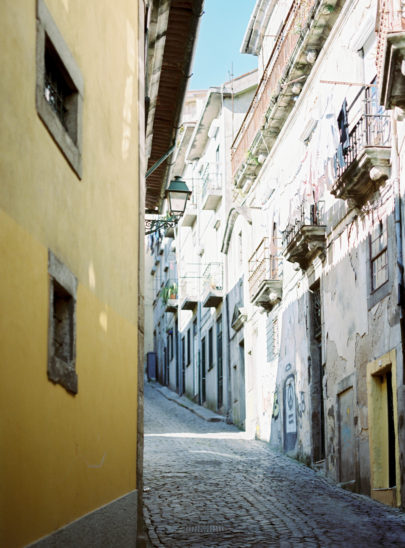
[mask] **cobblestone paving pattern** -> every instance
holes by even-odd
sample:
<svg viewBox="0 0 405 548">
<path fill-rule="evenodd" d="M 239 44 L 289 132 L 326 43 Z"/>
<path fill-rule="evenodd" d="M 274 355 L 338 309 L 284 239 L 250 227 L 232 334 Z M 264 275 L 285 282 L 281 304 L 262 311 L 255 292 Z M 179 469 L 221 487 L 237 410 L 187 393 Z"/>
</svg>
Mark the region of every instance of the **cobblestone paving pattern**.
<svg viewBox="0 0 405 548">
<path fill-rule="evenodd" d="M 295 547 L 405 547 L 405 515 L 399 510 L 387 507 L 364 496 L 352 494 L 332 484 L 309 468 L 271 450 L 266 442 L 247 440 L 244 434 L 231 425 L 207 422 L 167 399 L 150 385 L 145 384 L 144 516 L 151 546 L 184 547 Z"/>
</svg>

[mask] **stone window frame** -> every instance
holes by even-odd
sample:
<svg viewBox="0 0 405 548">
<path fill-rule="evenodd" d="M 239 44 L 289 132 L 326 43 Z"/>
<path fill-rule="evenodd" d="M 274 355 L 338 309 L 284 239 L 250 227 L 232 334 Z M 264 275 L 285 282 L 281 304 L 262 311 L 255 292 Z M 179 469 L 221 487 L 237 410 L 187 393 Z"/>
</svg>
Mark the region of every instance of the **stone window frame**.
<svg viewBox="0 0 405 548">
<path fill-rule="evenodd" d="M 37 0 L 36 78 L 36 107 L 38 115 L 80 180 L 82 175 L 82 121 L 84 82 L 81 72 L 72 54 L 64 40 L 43 0 Z M 68 125 L 73 128 L 74 140 L 46 99 L 45 94 L 45 56 L 47 44 L 51 46 L 60 62 L 59 70 L 65 74 L 66 78 L 75 89 L 68 106 L 70 120 Z"/>
<path fill-rule="evenodd" d="M 48 254 L 49 296 L 48 344 L 48 362 L 47 369 L 48 379 L 56 384 L 60 384 L 69 392 L 76 395 L 78 391 L 78 377 L 75 369 L 76 363 L 76 323 L 77 279 L 62 261 L 58 259 L 53 252 L 49 249 Z M 69 312 L 70 316 L 70 344 L 70 359 L 64 360 L 56 355 L 55 342 L 55 327 L 54 306 L 55 282 L 68 294 L 72 297 L 72 306 Z"/>
<path fill-rule="evenodd" d="M 380 286 L 373 290 L 372 281 L 372 267 L 371 244 L 371 234 L 369 234 L 366 241 L 367 251 L 367 299 L 368 311 L 372 308 L 380 301 L 392 292 L 394 277 L 394 271 L 392 258 L 396 256 L 395 243 L 395 230 L 393 217 L 392 213 L 383 220 L 386 222 L 387 236 L 387 248 L 386 246 L 387 256 L 388 278 L 389 279 Z"/>
</svg>

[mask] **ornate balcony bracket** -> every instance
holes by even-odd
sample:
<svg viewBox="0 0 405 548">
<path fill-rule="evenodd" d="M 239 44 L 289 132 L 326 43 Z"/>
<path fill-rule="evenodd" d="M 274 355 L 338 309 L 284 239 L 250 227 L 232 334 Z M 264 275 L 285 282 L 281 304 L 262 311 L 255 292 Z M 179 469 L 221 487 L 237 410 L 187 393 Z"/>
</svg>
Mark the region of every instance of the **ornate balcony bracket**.
<svg viewBox="0 0 405 548">
<path fill-rule="evenodd" d="M 252 299 L 252 303 L 256 306 L 263 307 L 266 311 L 270 311 L 282 300 L 282 280 L 263 280 L 260 284 L 256 293 Z"/>
<path fill-rule="evenodd" d="M 390 175 L 390 161 L 391 151 L 390 147 L 369 146 L 364 148 L 361 152 L 336 181 L 330 192 L 337 197 L 348 201 L 353 205 L 360 207 L 366 203 L 386 180 Z"/>
<path fill-rule="evenodd" d="M 386 46 L 381 75 L 380 88 L 380 102 L 387 109 L 391 109 L 395 107 L 405 108 L 405 30 L 401 33 L 388 34 L 386 40 Z"/>
<path fill-rule="evenodd" d="M 310 225 L 302 225 L 289 241 L 285 247 L 283 252 L 284 256 L 289 262 L 298 263 L 301 269 L 306 270 L 316 256 L 323 252 L 325 248 L 325 240 L 326 226 Z"/>
<path fill-rule="evenodd" d="M 233 315 L 231 321 L 231 326 L 233 330 L 238 331 L 243 327 L 247 320 L 247 314 L 243 312 L 243 308 L 240 304 L 236 304 L 238 305 L 235 305 Z"/>
</svg>

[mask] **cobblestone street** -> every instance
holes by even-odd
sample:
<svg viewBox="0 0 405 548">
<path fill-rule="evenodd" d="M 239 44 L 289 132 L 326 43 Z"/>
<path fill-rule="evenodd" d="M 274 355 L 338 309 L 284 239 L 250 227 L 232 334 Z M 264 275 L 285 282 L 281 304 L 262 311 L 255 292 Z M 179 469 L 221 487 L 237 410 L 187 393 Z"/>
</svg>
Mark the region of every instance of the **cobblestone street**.
<svg viewBox="0 0 405 548">
<path fill-rule="evenodd" d="M 184 547 L 244 547 L 351 546 L 359 547 L 382 546 L 405 546 L 405 516 L 399 511 L 382 505 L 366 497 L 349 493 L 333 485 L 307 467 L 273 451 L 263 442 L 247 439 L 244 433 L 223 422 L 208 422 L 163 396 L 156 385 L 145 384 L 145 425 L 144 512 L 146 525 L 152 546 Z"/>
</svg>

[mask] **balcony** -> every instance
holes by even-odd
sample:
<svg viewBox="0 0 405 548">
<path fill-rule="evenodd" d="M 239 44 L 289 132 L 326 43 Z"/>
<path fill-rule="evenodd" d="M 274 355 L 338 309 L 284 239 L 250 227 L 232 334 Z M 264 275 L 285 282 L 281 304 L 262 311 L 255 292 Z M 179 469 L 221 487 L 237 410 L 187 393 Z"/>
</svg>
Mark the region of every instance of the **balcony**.
<svg viewBox="0 0 405 548">
<path fill-rule="evenodd" d="M 303 85 L 311 70 L 317 54 L 323 46 L 344 3 L 344 0 L 294 0 L 276 39 L 273 49 L 252 102 L 232 145 L 232 174 L 236 186 L 243 187 L 248 179 L 255 178 L 261 167 L 262 162 L 257 161 L 259 157 L 268 155 L 292 109 Z"/>
<path fill-rule="evenodd" d="M 324 202 L 319 202 L 316 204 L 301 207 L 300 217 L 296 220 L 295 224 L 288 225 L 284 233 L 283 242 L 283 252 L 284 256 L 289 262 L 298 263 L 301 269 L 306 270 L 315 257 L 324 251 L 325 247 L 325 239 L 326 227 L 324 223 Z"/>
<path fill-rule="evenodd" d="M 177 312 L 178 307 L 178 303 L 177 299 L 178 295 L 178 289 L 177 280 L 173 279 L 168 279 L 162 289 L 161 288 L 160 294 L 164 308 L 165 312 L 172 313 Z"/>
<path fill-rule="evenodd" d="M 377 31 L 378 35 L 377 46 L 377 56 L 376 60 L 379 86 L 380 90 L 380 103 L 387 109 L 391 109 L 396 106 L 405 109 L 405 4 L 404 0 L 379 0 L 378 4 L 377 23 Z"/>
<path fill-rule="evenodd" d="M 282 299 L 282 258 L 271 254 L 270 249 L 270 240 L 266 236 L 261 242 L 258 247 L 249 260 L 249 293 L 251 302 L 256 306 L 260 306 L 269 311 Z"/>
<path fill-rule="evenodd" d="M 338 198 L 349 200 L 354 206 L 360 206 L 370 199 L 384 181 L 388 178 L 390 173 L 391 137 L 391 128 L 390 117 L 385 114 L 363 114 L 349 133 L 349 146 L 344 153 L 340 148 L 335 155 L 336 179 L 330 192 Z"/>
<path fill-rule="evenodd" d="M 223 301 L 223 268 L 222 263 L 214 262 L 207 265 L 203 273 L 203 307 L 216 307 Z"/>
<path fill-rule="evenodd" d="M 180 282 L 180 300 L 181 304 L 180 306 L 181 310 L 189 310 L 193 311 L 198 303 L 199 290 L 198 285 L 198 281 L 199 281 L 197 277 L 183 277 Z"/>
<path fill-rule="evenodd" d="M 216 210 L 222 198 L 222 174 L 218 172 L 207 174 L 203 181 L 202 192 L 202 210 Z"/>
</svg>

